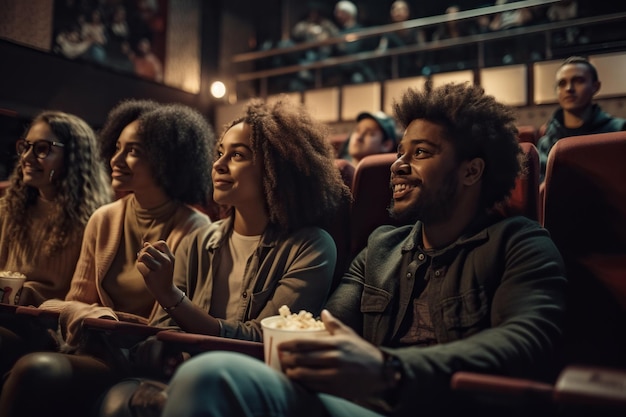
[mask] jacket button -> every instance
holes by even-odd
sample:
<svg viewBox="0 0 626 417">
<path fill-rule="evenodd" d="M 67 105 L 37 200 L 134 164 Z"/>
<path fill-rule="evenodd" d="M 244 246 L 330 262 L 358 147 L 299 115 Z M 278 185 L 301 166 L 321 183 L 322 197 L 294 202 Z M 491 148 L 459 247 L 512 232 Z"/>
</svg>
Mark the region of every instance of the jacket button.
<svg viewBox="0 0 626 417">
<path fill-rule="evenodd" d="M 441 270 L 437 270 L 436 272 L 435 270 L 435 275 L 436 277 L 440 277 L 441 275 Z"/>
<path fill-rule="evenodd" d="M 247 298 L 247 293 L 245 290 L 242 295 L 242 296 L 244 299 Z"/>
<path fill-rule="evenodd" d="M 418 260 L 423 261 L 425 259 L 425 255 L 422 253 L 421 252 L 418 256 Z"/>
</svg>

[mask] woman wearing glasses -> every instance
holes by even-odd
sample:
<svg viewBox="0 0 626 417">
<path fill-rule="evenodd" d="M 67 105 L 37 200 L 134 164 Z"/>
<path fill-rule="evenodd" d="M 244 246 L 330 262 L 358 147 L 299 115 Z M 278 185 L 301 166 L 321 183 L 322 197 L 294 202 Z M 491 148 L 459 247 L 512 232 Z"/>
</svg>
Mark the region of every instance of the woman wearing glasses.
<svg viewBox="0 0 626 417">
<path fill-rule="evenodd" d="M 46 111 L 35 117 L 24 138 L 19 140 L 16 145 L 18 161 L 10 179 L 10 185 L 0 203 L 0 269 L 20 272 L 26 275 L 27 279 L 19 299 L 19 304 L 36 306 L 49 298 L 63 298 L 69 289 L 71 279 L 79 254 L 83 232 L 89 218 L 96 208 L 111 201 L 112 194 L 109 181 L 94 132 L 86 122 L 73 115 L 56 111 Z"/>
<path fill-rule="evenodd" d="M 104 154 L 112 155 L 110 161 L 112 186 L 119 199 L 98 209 L 92 216 L 86 227 L 80 256 L 72 280 L 71 287 L 65 299 L 48 300 L 39 307 L 60 312 L 59 325 L 63 339 L 57 352 L 41 352 L 25 355 L 16 362 L 5 381 L 0 398 L 0 416 L 61 415 L 88 415 L 88 410 L 100 391 L 116 377 L 104 362 L 80 350 L 82 320 L 90 316 L 145 323 L 158 311 L 158 304 L 145 285 L 143 277 L 136 267 L 137 254 L 146 242 L 164 241 L 175 249 L 183 237 L 210 223 L 209 217 L 189 206 L 206 203 L 211 191 L 211 156 L 214 144 L 213 130 L 203 116 L 188 106 L 175 104 L 163 105 L 147 100 L 126 100 L 111 111 L 100 134 Z M 35 386 L 39 401 L 30 401 Z"/>
<path fill-rule="evenodd" d="M 25 137 L 17 142 L 18 161 L 10 178 L 10 185 L 0 202 L 0 270 L 22 272 L 27 278 L 16 304 L 37 306 L 47 299 L 64 297 L 69 289 L 72 276 L 79 256 L 84 229 L 92 213 L 99 207 L 111 200 L 111 188 L 94 132 L 88 124 L 77 116 L 57 111 L 45 111 L 35 117 L 27 131 Z M 45 337 L 39 338 L 26 337 L 23 324 L 11 319 L 2 320 L 0 331 L 0 374 L 4 374 L 21 354 L 29 350 L 47 348 L 51 340 Z"/>
</svg>

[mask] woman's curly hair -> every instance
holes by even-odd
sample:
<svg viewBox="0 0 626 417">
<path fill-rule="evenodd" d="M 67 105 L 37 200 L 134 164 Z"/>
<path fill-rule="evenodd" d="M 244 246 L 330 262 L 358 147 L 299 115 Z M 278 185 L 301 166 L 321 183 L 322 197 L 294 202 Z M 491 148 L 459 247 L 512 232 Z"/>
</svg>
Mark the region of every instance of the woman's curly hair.
<svg viewBox="0 0 626 417">
<path fill-rule="evenodd" d="M 334 151 L 327 138 L 327 127 L 314 119 L 304 107 L 282 97 L 270 104 L 258 99 L 253 99 L 247 104 L 244 116 L 233 121 L 227 125 L 225 130 L 241 122 L 251 126 L 251 148 L 257 161 L 263 164 L 263 189 L 271 224 L 277 225 L 281 232 L 287 233 L 305 226 L 329 227 L 338 209 L 351 200 L 350 190 L 344 183 L 334 162 Z"/>
<path fill-rule="evenodd" d="M 107 163 L 107 168 L 110 175 L 111 171 L 110 161 L 116 151 L 116 144 L 123 129 L 132 122 L 138 119 L 140 115 L 157 108 L 160 104 L 156 101 L 145 99 L 125 99 L 112 108 L 108 114 L 104 124 L 98 134 L 103 157 Z"/>
<path fill-rule="evenodd" d="M 212 183 L 211 178 L 212 160 L 215 144 L 215 137 L 213 129 L 204 116 L 193 108 L 182 104 L 164 104 L 151 111 L 144 113 L 138 117 L 139 124 L 138 133 L 142 138 L 146 154 L 157 183 L 160 184 L 170 198 L 191 205 L 199 204 L 204 206 L 212 194 Z"/>
<path fill-rule="evenodd" d="M 46 238 L 42 244 L 42 250 L 49 255 L 66 246 L 72 239 L 81 238 L 85 226 L 92 213 L 99 207 L 111 201 L 112 195 L 110 180 L 105 168 L 105 163 L 102 159 L 95 133 L 85 121 L 74 115 L 58 111 L 44 111 L 34 118 L 27 130 L 37 123 L 46 123 L 58 141 L 63 142 L 64 166 L 53 179 L 57 192 L 54 202 L 54 209 L 46 223 Z M 29 231 L 29 208 L 35 204 L 39 193 L 38 189 L 24 184 L 21 164 L 17 163 L 10 178 L 10 185 L 4 198 L 4 215 L 9 219 L 8 235 L 13 236 L 16 245 L 27 244 Z M 24 248 L 33 253 L 39 248 Z"/>
<path fill-rule="evenodd" d="M 493 96 L 485 95 L 483 88 L 468 84 L 448 84 L 433 89 L 432 81 L 428 80 L 423 91 L 411 88 L 404 93 L 400 100 L 394 103 L 394 110 L 398 121 L 405 129 L 413 120 L 424 119 L 437 124 L 444 128 L 447 138 L 454 145 L 458 162 L 478 157 L 484 159 L 485 167 L 482 179 L 482 204 L 486 209 L 490 209 L 506 200 L 514 187 L 516 178 L 525 168 L 524 157 L 518 142 L 513 110 L 507 106 L 496 101 Z"/>
<path fill-rule="evenodd" d="M 120 134 L 127 125 L 137 120 L 139 121 L 139 133 L 142 137 L 147 157 L 157 181 L 170 198 L 189 204 L 205 205 L 212 192 L 211 165 L 215 136 L 212 127 L 200 113 L 190 107 L 180 104 L 162 104 L 152 100 L 138 99 L 125 99 L 110 111 L 99 135 L 101 141 L 103 154 L 109 161 L 113 157 Z"/>
</svg>

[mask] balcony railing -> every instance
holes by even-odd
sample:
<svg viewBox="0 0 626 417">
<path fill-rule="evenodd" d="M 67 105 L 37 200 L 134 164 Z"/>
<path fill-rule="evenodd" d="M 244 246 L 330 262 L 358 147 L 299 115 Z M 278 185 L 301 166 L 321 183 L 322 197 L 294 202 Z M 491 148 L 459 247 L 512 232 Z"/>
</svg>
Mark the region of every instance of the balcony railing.
<svg viewBox="0 0 626 417">
<path fill-rule="evenodd" d="M 440 51 L 449 51 L 452 56 L 455 48 L 470 48 L 473 52 L 472 65 L 474 69 L 480 69 L 494 64 L 486 60 L 490 47 L 496 43 L 507 42 L 516 39 L 533 41 L 532 47 L 540 52 L 540 59 L 545 60 L 576 54 L 597 53 L 605 51 L 626 50 L 626 38 L 623 33 L 612 38 L 586 44 L 573 45 L 556 49 L 552 39 L 553 34 L 571 27 L 588 28 L 626 21 L 626 12 L 584 17 L 564 21 L 545 23 L 539 23 L 503 30 L 398 47 L 385 50 L 372 50 L 345 56 L 336 56 L 313 62 L 262 69 L 249 70 L 250 67 L 270 58 L 300 53 L 310 49 L 381 36 L 385 34 L 407 29 L 427 29 L 454 20 L 461 22 L 512 10 L 529 7 L 535 10 L 548 7 L 559 0 L 529 0 L 494 6 L 485 7 L 460 12 L 453 15 L 440 15 L 370 28 L 317 42 L 306 42 L 287 47 L 234 55 L 231 61 L 234 68 L 246 63 L 248 68 L 235 70 L 234 80 L 237 84 L 257 82 L 255 94 L 262 97 L 268 96 L 268 84 L 275 77 L 294 75 L 303 70 L 308 70 L 314 74 L 313 88 L 324 88 L 323 70 L 345 64 L 357 63 L 361 61 L 388 60 L 390 78 L 398 78 L 399 57 L 407 55 Z M 538 38 L 543 41 L 537 44 Z"/>
</svg>

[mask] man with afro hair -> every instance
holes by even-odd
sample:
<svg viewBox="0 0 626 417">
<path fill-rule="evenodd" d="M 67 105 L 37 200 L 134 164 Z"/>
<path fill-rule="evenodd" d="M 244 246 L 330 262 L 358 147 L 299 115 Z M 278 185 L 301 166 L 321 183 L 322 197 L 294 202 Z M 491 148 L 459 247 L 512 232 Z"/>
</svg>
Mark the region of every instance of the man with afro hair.
<svg viewBox="0 0 626 417">
<path fill-rule="evenodd" d="M 429 81 L 423 90 L 408 89 L 394 106 L 397 119 L 406 129 L 398 147 L 397 159 L 391 166 L 390 185 L 393 191 L 390 211 L 394 217 L 412 221 L 409 226 L 381 226 L 370 235 L 367 247 L 357 255 L 320 315 L 330 335 L 310 340 L 298 339 L 281 343 L 278 348 L 283 372 L 278 372 L 252 358 L 229 352 L 209 352 L 195 357 L 178 368 L 168 386 L 162 417 L 209 416 L 430 416 L 470 415 L 473 405 L 450 389 L 453 373 L 467 371 L 525 377 L 541 377 L 553 362 L 562 331 L 566 279 L 562 258 L 545 228 L 522 216 L 504 218 L 494 209 L 508 197 L 523 166 L 512 110 L 489 96 L 478 85 L 446 84 L 435 89 Z"/>
</svg>

